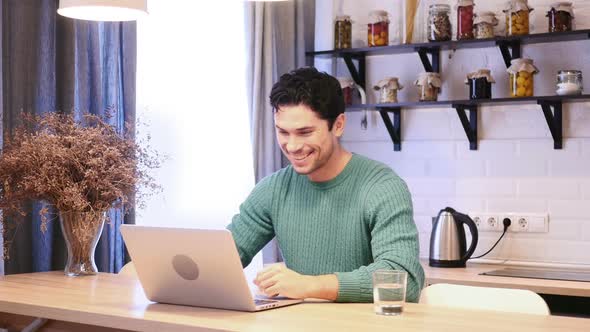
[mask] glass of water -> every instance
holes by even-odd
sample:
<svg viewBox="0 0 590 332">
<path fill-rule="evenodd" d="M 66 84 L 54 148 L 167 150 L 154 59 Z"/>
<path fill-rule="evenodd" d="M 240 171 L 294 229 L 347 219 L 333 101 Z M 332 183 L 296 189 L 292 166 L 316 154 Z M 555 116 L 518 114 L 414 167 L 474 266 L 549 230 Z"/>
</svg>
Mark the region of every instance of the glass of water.
<svg viewBox="0 0 590 332">
<path fill-rule="evenodd" d="M 377 314 L 386 315 L 400 315 L 403 311 L 403 306 L 405 302 L 407 281 L 407 271 L 385 270 L 378 270 L 373 273 L 373 285 L 374 309 Z"/>
</svg>

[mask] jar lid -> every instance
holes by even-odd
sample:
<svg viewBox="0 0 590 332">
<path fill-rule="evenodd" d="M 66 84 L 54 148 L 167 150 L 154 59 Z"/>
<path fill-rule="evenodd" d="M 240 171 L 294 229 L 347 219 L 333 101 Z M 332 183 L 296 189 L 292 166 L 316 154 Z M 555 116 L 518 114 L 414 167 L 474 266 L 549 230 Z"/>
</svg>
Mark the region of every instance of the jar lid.
<svg viewBox="0 0 590 332">
<path fill-rule="evenodd" d="M 388 16 L 388 12 L 384 10 L 374 10 L 369 13 L 369 22 L 370 24 L 382 22 L 389 22 Z"/>
<path fill-rule="evenodd" d="M 521 71 L 525 71 L 531 73 L 537 73 L 538 69 L 533 65 L 533 60 L 528 58 L 518 58 L 511 61 L 511 65 L 507 70 L 508 73 L 515 74 Z"/>
<path fill-rule="evenodd" d="M 502 12 L 516 12 L 524 10 L 530 12 L 534 10 L 528 6 L 528 0 L 511 0 L 506 3 L 506 9 Z"/>
<path fill-rule="evenodd" d="M 562 11 L 567 12 L 573 17 L 574 17 L 573 10 L 572 6 L 573 6 L 572 2 L 556 2 L 551 5 L 551 8 L 548 13 L 554 10 L 555 11 Z"/>
<path fill-rule="evenodd" d="M 429 6 L 430 11 L 437 12 L 445 12 L 450 11 L 451 8 L 450 5 L 446 4 L 433 4 Z"/>
<path fill-rule="evenodd" d="M 403 89 L 403 85 L 399 84 L 399 79 L 396 77 L 388 77 L 381 80 L 374 86 L 374 90 L 379 90 L 386 86 L 391 89 L 395 89 L 399 90 Z"/>
<path fill-rule="evenodd" d="M 338 21 L 349 21 L 351 20 L 350 15 L 338 15 L 335 20 Z"/>
<path fill-rule="evenodd" d="M 559 76 L 564 75 L 581 75 L 582 73 L 581 71 L 577 70 L 559 70 L 558 73 Z"/>
<path fill-rule="evenodd" d="M 498 24 L 498 20 L 496 17 L 494 12 L 486 11 L 478 13 L 475 16 L 474 24 L 487 23 L 494 25 L 494 26 Z"/>
<path fill-rule="evenodd" d="M 441 77 L 440 73 L 432 72 L 422 72 L 424 73 L 420 73 L 418 79 L 413 83 L 417 86 L 424 86 L 429 84 L 435 87 L 441 88 L 442 84 Z"/>
<path fill-rule="evenodd" d="M 457 4 L 456 7 L 474 6 L 474 0 L 457 0 Z"/>
<path fill-rule="evenodd" d="M 469 73 L 465 82 L 466 83 L 468 83 L 470 79 L 482 78 L 486 78 L 489 83 L 495 83 L 495 81 L 491 74 L 491 71 L 488 69 L 480 69 L 475 72 Z"/>
<path fill-rule="evenodd" d="M 355 85 L 355 83 L 353 79 L 348 77 L 340 77 L 336 79 L 339 81 L 339 82 L 342 89 L 352 87 L 356 86 Z"/>
</svg>

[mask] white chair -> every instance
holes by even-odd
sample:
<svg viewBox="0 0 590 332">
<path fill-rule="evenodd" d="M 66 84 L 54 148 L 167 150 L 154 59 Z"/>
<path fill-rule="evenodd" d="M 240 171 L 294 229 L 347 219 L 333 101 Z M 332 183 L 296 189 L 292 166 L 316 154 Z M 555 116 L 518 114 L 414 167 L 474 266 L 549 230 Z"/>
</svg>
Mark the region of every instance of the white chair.
<svg viewBox="0 0 590 332">
<path fill-rule="evenodd" d="M 133 263 L 134 262 L 128 262 L 128 263 L 124 265 L 121 269 L 118 274 L 121 275 L 131 276 L 135 276 L 137 275 L 135 267 Z"/>
<path fill-rule="evenodd" d="M 419 303 L 440 306 L 468 309 L 501 311 L 508 312 L 546 315 L 550 314 L 549 308 L 543 298 L 537 294 L 528 290 L 470 286 L 439 283 L 429 286 L 422 290 Z"/>
</svg>

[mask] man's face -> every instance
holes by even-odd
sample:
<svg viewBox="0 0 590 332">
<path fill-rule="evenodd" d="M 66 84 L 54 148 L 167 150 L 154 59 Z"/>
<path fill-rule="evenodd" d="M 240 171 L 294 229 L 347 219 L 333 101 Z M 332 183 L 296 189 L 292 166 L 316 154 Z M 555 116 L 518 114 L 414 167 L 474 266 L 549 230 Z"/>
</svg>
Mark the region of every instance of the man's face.
<svg viewBox="0 0 590 332">
<path fill-rule="evenodd" d="M 294 106 L 282 106 L 275 114 L 275 119 L 276 133 L 279 144 L 284 154 L 289 160 L 297 173 L 308 176 L 313 181 L 315 175 L 324 177 L 329 174 L 322 174 L 322 171 L 329 162 L 335 150 L 338 146 L 338 139 L 342 134 L 344 123 L 344 115 L 340 115 L 334 124 L 332 130 L 329 130 L 327 120 L 320 119 L 317 114 L 308 107 L 304 105 L 298 105 Z"/>
</svg>

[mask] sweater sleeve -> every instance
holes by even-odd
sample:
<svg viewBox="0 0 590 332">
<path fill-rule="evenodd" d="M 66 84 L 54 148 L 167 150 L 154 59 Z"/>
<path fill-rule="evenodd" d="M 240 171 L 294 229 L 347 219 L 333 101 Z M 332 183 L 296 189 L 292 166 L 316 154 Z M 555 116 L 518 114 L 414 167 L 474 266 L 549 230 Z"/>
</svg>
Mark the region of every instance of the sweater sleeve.
<svg viewBox="0 0 590 332">
<path fill-rule="evenodd" d="M 377 270 L 402 270 L 408 272 L 406 296 L 406 302 L 417 302 L 424 282 L 424 272 L 419 261 L 419 248 L 417 228 L 413 220 L 413 214 L 410 194 L 406 185 L 400 178 L 387 180 L 375 186 L 367 196 L 365 217 L 371 236 L 371 246 L 373 257 L 373 263 L 349 272 L 340 272 L 336 273 L 339 283 L 337 302 L 373 302 L 372 273 Z"/>
<path fill-rule="evenodd" d="M 248 266 L 253 258 L 275 235 L 272 220 L 271 211 L 272 197 L 271 193 L 272 185 L 271 175 L 258 183 L 244 202 L 240 206 L 239 213 L 234 216 L 231 223 L 227 227 L 231 232 L 238 250 L 243 267 Z"/>
</svg>

